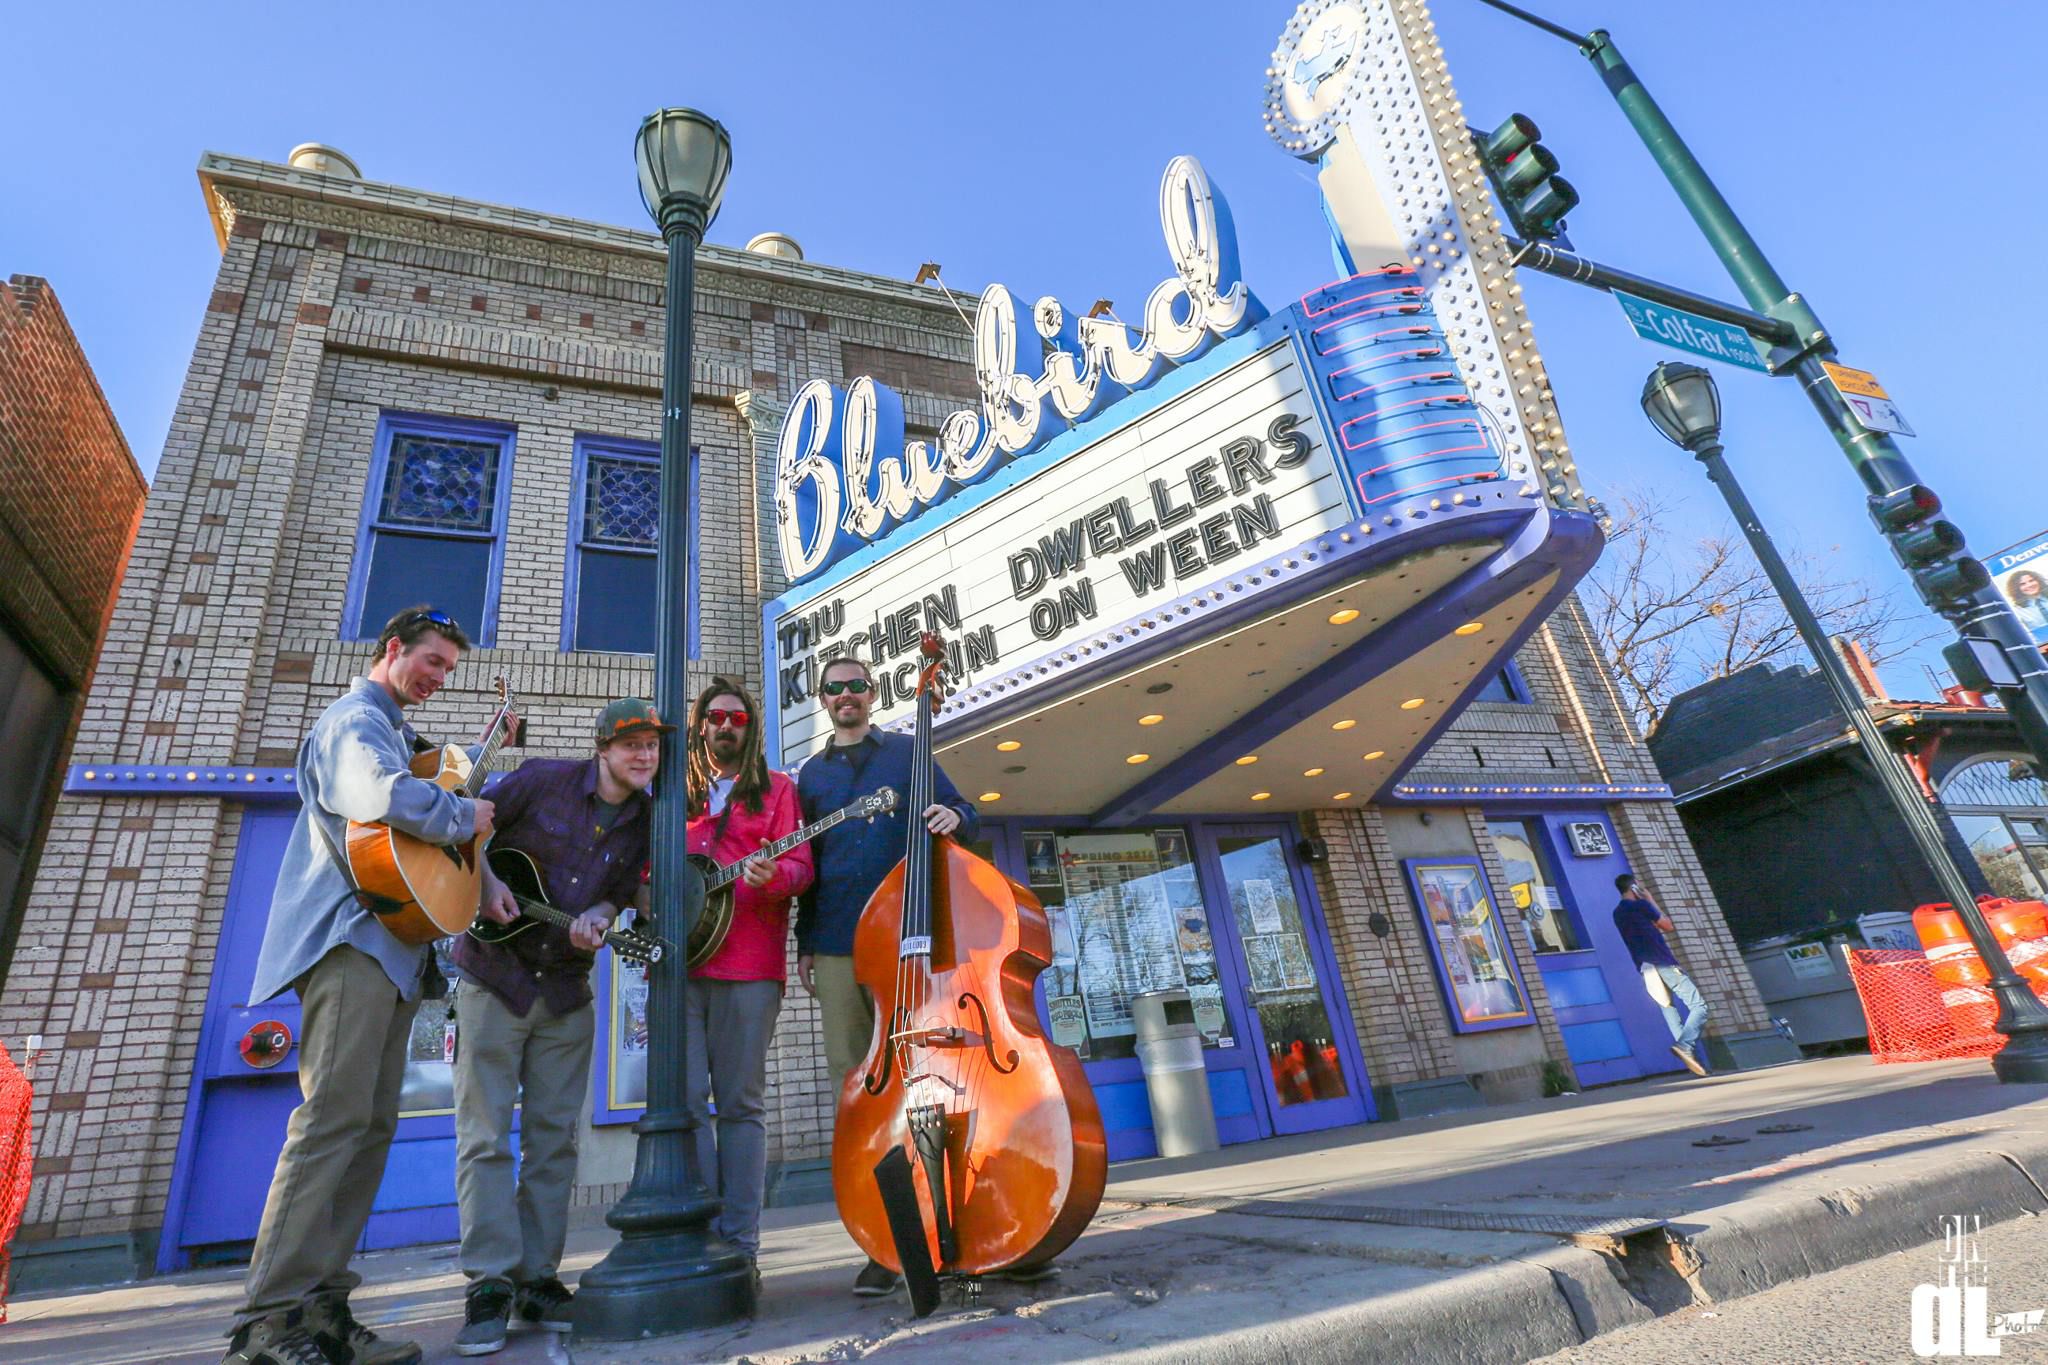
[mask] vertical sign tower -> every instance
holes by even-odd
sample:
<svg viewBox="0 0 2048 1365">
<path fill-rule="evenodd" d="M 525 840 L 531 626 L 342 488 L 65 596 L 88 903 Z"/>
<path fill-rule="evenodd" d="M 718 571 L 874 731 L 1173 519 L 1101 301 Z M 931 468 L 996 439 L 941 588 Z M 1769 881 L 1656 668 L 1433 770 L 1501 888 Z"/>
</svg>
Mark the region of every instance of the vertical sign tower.
<svg viewBox="0 0 2048 1365">
<path fill-rule="evenodd" d="M 1482 162 L 1455 91 L 1426 5 L 1419 0 L 1304 0 L 1290 20 L 1267 68 L 1265 126 L 1283 150 L 1315 166 L 1340 268 L 1347 276 L 1403 264 L 1419 272 L 1467 387 L 1500 436 L 1509 472 L 1542 493 L 1553 507 L 1590 510 L 1536 344 Z"/>
</svg>

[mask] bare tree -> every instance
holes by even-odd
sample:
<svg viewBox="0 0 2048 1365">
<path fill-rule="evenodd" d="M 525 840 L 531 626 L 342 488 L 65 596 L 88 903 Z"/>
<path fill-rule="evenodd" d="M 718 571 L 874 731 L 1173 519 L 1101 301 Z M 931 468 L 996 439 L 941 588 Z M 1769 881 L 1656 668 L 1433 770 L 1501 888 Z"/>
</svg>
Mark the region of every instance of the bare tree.
<svg viewBox="0 0 2048 1365">
<path fill-rule="evenodd" d="M 1601 562 L 1581 587 L 1606 659 L 1645 733 L 1680 691 L 1759 663 L 1802 662 L 1807 658 L 1796 630 L 1745 542 L 1729 528 L 1689 542 L 1672 529 L 1673 506 L 1650 492 L 1625 491 Z M 1830 634 L 1854 638 L 1879 663 L 1933 637 L 1920 610 L 1864 580 L 1841 578 L 1810 556 L 1793 550 L 1784 555 L 1821 624 Z"/>
</svg>

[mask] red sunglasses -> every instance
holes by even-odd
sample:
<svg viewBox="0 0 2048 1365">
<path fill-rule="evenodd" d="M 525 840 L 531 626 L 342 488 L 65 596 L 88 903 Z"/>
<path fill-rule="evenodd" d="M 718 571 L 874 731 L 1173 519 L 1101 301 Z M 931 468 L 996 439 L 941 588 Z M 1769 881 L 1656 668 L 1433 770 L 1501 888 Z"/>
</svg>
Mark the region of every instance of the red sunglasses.
<svg viewBox="0 0 2048 1365">
<path fill-rule="evenodd" d="M 751 718 L 749 712 L 742 710 L 728 710 L 720 708 L 711 708 L 704 713 L 704 720 L 715 727 L 729 724 L 732 728 L 743 729 L 747 727 Z"/>
</svg>

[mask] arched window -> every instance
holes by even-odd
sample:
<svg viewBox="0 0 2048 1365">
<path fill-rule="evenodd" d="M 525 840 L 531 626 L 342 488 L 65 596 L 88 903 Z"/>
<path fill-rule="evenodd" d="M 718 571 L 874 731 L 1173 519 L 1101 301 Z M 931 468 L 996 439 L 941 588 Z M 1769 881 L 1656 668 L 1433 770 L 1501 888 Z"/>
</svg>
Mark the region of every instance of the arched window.
<svg viewBox="0 0 2048 1365">
<path fill-rule="evenodd" d="M 1967 765 L 1951 774 L 1941 787 L 1941 799 L 1996 895 L 2023 899 L 2048 899 L 2048 787 L 2025 759 L 1989 758 Z"/>
</svg>

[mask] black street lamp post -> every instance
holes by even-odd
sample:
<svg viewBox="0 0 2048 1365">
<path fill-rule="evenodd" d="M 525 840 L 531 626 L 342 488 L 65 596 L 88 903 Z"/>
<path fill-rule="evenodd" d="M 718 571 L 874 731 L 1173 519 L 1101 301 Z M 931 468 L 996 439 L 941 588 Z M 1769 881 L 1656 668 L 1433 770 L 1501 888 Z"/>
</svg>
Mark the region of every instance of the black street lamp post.
<svg viewBox="0 0 2048 1365">
<path fill-rule="evenodd" d="M 2009 1039 L 1992 1060 L 1993 1071 L 2004 1082 L 2048 1082 L 2048 1012 L 2011 965 L 1976 902 L 1943 837 L 1937 817 L 1882 736 L 1852 680 L 1723 456 L 1720 401 L 1713 377 L 1705 368 L 1681 362 L 1664 362 L 1654 368 L 1643 390 L 1642 407 L 1661 434 L 1695 455 L 1719 489 L 1861 744 L 1865 755 L 1942 890 L 1958 912 L 1971 941 L 1989 970 L 1999 1012 L 1995 1027 Z"/>
<path fill-rule="evenodd" d="M 635 1131 L 638 1139 L 632 1183 L 606 1220 L 622 1234 L 620 1242 L 581 1278 L 574 1306 L 575 1340 L 637 1339 L 726 1323 L 751 1314 L 756 1300 L 752 1267 L 743 1253 L 718 1238 L 709 1226 L 721 1207 L 696 1168 L 694 1126 L 684 1096 L 686 964 L 681 947 L 705 893 L 701 876 L 685 861 L 687 729 L 680 728 L 667 739 L 654 810 L 651 900 L 672 950 L 648 971 L 647 1108 Z M 673 723 L 689 716 L 688 644 L 689 482 L 694 254 L 718 209 L 731 163 L 730 138 L 718 121 L 691 109 L 663 109 L 647 117 L 638 132 L 636 152 L 643 202 L 660 227 L 668 252 L 657 578 L 656 710 Z"/>
</svg>

